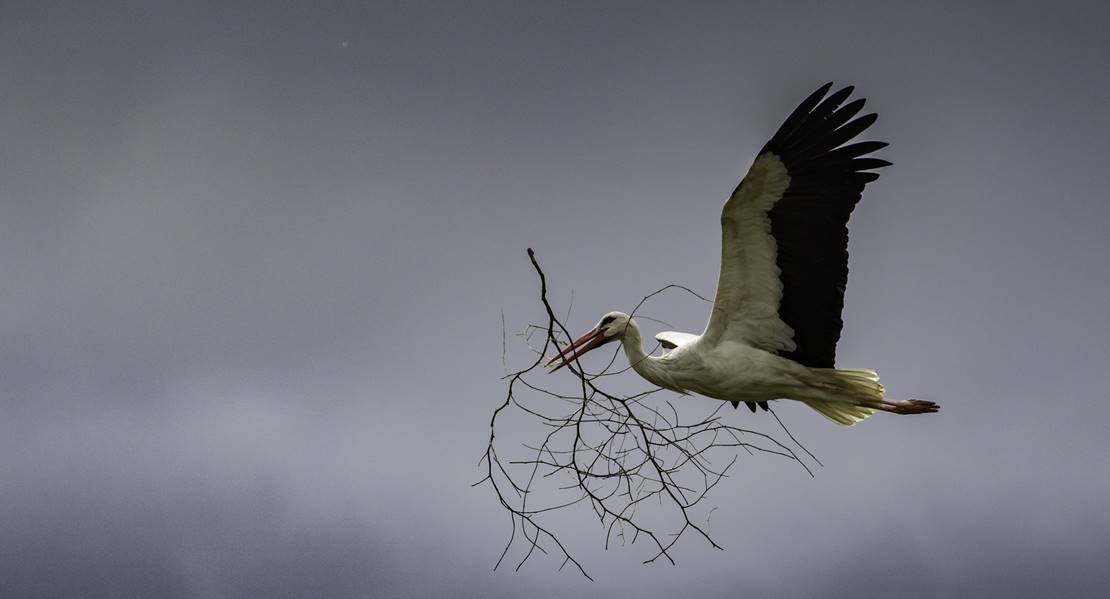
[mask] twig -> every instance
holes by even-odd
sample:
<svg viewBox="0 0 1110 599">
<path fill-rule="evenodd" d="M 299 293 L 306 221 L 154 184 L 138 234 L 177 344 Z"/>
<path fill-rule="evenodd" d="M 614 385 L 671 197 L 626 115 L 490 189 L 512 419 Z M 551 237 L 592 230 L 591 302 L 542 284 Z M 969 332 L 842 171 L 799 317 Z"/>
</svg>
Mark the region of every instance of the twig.
<svg viewBox="0 0 1110 599">
<path fill-rule="evenodd" d="M 681 411 L 669 400 L 664 411 L 645 402 L 658 388 L 627 396 L 611 394 L 598 386 L 598 378 L 628 369 L 612 370 L 613 360 L 598 373 L 586 373 L 576 359 L 567 367 L 579 380 L 577 395 L 554 393 L 527 379 L 553 347 L 571 336 L 548 300 L 547 279 L 531 248 L 527 253 L 540 281 L 540 299 L 547 317 L 545 325 L 529 325 L 521 335 L 535 356 L 527 367 L 504 376 L 508 383 L 507 394 L 491 415 L 488 443 L 480 462 L 486 473 L 474 486 L 488 484 L 511 517 L 510 536 L 496 564 L 495 570 L 523 538 L 522 555 L 514 568 L 518 570 L 537 552 L 561 556 L 560 570 L 568 564 L 592 581 L 585 566 L 541 519 L 554 512 L 586 503 L 605 528 L 605 548 L 616 538 L 623 545 L 646 541 L 651 548 L 644 564 L 662 559 L 674 565 L 674 550 L 680 538 L 690 531 L 714 548 L 722 548 L 709 533 L 709 515 L 702 503 L 736 463 L 738 450 L 786 457 L 810 472 L 794 451 L 766 434 L 726 424 L 718 413 L 725 404 L 719 401 L 708 415 L 684 423 Z M 531 457 L 502 460 L 495 446 L 498 419 L 512 406 L 521 415 L 536 419 L 548 429 L 541 441 L 524 445 Z M 685 286 L 670 284 L 644 297 L 633 311 L 633 315 L 650 299 L 669 289 L 680 289 L 709 302 Z M 537 483 L 562 479 L 550 497 L 538 492 Z M 542 347 L 532 347 L 530 339 L 537 330 L 546 333 Z M 675 523 L 670 531 L 660 530 L 658 522 L 669 517 Z M 570 411 L 554 414 L 550 410 L 561 407 Z"/>
</svg>

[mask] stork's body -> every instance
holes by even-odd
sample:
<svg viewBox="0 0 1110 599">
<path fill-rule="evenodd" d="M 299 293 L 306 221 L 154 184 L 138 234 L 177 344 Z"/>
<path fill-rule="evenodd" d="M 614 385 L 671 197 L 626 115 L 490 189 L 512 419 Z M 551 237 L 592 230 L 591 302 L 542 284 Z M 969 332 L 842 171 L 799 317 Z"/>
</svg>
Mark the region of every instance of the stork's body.
<svg viewBox="0 0 1110 599">
<path fill-rule="evenodd" d="M 852 92 L 850 86 L 826 97 L 831 83 L 816 91 L 798 106 L 765 146 L 721 212 L 722 250 L 720 278 L 710 320 L 702 334 L 663 332 L 656 337 L 668 351 L 660 357 L 645 354 L 639 328 L 627 314 L 615 311 L 604 316 L 595 327 L 549 362 L 558 369 L 606 342 L 620 340 L 634 370 L 653 384 L 681 393 L 694 393 L 752 407 L 777 399 L 800 400 L 840 425 L 852 425 L 878 410 L 904 414 L 934 412 L 939 408 L 934 403 L 920 400 L 889 401 L 875 371 L 834 369 L 835 349 L 842 325 L 840 317 L 847 276 L 847 221 L 866 184 L 879 176 L 868 171 L 889 165 L 886 161 L 863 156 L 887 145 L 878 141 L 843 145 L 875 122 L 874 113 L 852 120 L 862 107 L 863 99 L 839 106 Z"/>
<path fill-rule="evenodd" d="M 683 394 L 694 393 L 708 397 L 737 403 L 744 402 L 753 407 L 778 399 L 792 399 L 804 402 L 839 424 L 849 425 L 865 418 L 876 409 L 911 414 L 914 405 L 922 406 L 927 402 L 891 402 L 883 399 L 883 389 L 875 372 L 866 370 L 820 369 L 806 367 L 794 361 L 743 343 L 731 342 L 716 345 L 702 344 L 700 336 L 691 335 L 688 343 L 674 347 L 661 356 L 647 355 L 643 349 L 640 332 L 634 320 L 621 313 L 614 313 L 616 326 L 625 321 L 624 333 L 619 337 L 632 368 L 641 376 L 653 384 Z"/>
</svg>

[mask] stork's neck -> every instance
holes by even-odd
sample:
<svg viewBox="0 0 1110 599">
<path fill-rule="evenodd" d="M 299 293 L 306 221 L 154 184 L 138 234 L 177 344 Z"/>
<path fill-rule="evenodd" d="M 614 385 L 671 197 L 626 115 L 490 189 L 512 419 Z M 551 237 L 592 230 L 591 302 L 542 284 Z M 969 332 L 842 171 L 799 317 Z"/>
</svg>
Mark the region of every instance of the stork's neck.
<svg viewBox="0 0 1110 599">
<path fill-rule="evenodd" d="M 630 318 L 622 340 L 622 345 L 632 368 L 641 376 L 654 384 L 664 387 L 671 387 L 670 378 L 662 371 L 657 359 L 645 353 L 642 347 L 642 339 L 640 331 L 635 321 Z"/>
</svg>

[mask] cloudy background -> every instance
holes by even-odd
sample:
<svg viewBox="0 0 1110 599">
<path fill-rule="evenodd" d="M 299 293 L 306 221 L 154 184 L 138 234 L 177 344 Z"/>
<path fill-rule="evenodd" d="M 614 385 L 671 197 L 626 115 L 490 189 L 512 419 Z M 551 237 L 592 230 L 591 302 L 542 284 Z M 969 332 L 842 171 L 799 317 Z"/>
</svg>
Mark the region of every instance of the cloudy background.
<svg viewBox="0 0 1110 599">
<path fill-rule="evenodd" d="M 0 5 L 0 597 L 46 597 L 709 596 L 1099 596 L 1110 588 L 1110 462 L 1108 378 L 1110 178 L 1110 17 L 1094 3 L 823 3 L 815 2 L 659 3 L 195 3 L 137 2 L 104 6 L 81 2 Z M 884 415 L 844 430 L 797 405 L 779 409 L 794 431 L 827 464 L 813 479 L 782 461 L 744 457 L 714 496 L 713 532 L 727 551 L 713 551 L 692 537 L 677 550 L 679 565 L 642 566 L 646 545 L 601 551 L 601 534 L 586 511 L 564 522 L 565 540 L 598 579 L 592 584 L 540 557 L 517 573 L 491 570 L 510 528 L 488 487 L 474 488 L 489 414 L 502 397 L 501 311 L 511 332 L 542 316 L 525 248 L 536 247 L 562 309 L 573 293 L 575 330 L 671 281 L 712 294 L 717 268 L 719 206 L 775 126 L 804 95 L 826 80 L 856 84 L 881 117 L 871 136 L 893 142 L 884 155 L 895 163 L 867 193 L 852 221 L 851 270 L 839 364 L 878 368 L 892 396 L 936 399 L 940 415 L 907 419 Z M 680 329 L 700 331 L 706 305 L 676 296 L 650 309 Z M 769 429 L 766 416 L 729 411 L 736 424 Z M 508 366 L 527 361 L 527 349 L 509 336 Z"/>
</svg>

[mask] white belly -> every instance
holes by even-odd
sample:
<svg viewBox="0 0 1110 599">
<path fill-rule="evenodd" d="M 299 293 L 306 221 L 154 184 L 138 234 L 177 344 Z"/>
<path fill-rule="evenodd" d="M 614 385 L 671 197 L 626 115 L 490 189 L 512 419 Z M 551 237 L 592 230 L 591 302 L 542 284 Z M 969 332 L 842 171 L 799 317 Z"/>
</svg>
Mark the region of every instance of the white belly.
<svg viewBox="0 0 1110 599">
<path fill-rule="evenodd" d="M 761 401 L 775 399 L 789 398 L 799 390 L 806 389 L 809 369 L 785 358 L 742 344 L 730 343 L 702 352 L 696 343 L 673 353 L 666 358 L 673 358 L 673 364 L 665 364 L 671 360 L 665 358 L 660 365 L 667 367 L 675 385 L 683 391 L 692 392 L 718 399 L 734 401 Z"/>
</svg>

